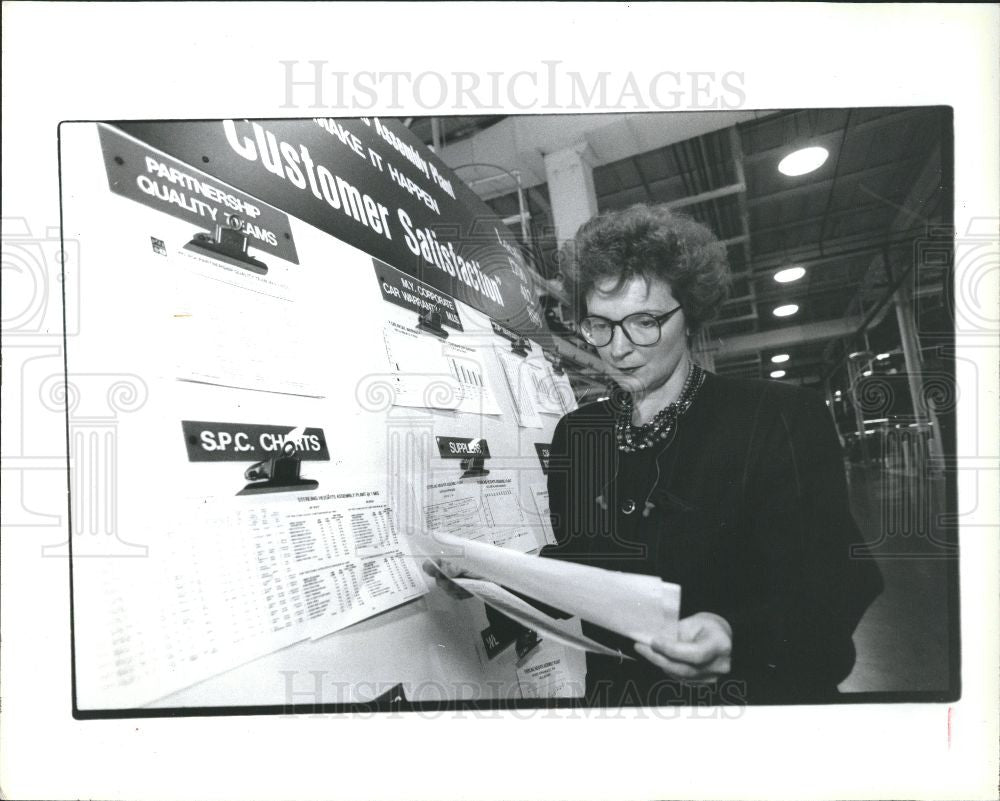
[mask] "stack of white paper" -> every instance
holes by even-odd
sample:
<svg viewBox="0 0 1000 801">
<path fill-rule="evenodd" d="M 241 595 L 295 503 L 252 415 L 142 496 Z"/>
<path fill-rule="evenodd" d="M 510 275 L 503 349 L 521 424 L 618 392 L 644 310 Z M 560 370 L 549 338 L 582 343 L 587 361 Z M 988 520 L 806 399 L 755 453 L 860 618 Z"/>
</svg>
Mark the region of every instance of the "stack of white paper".
<svg viewBox="0 0 1000 801">
<path fill-rule="evenodd" d="M 649 644 L 654 637 L 676 637 L 681 588 L 653 576 L 630 574 L 523 554 L 435 531 L 432 535 L 412 537 L 418 542 L 411 544 L 411 552 L 445 559 L 470 574 L 510 589 L 640 643 Z M 553 637 L 560 632 L 549 630 Z"/>
</svg>

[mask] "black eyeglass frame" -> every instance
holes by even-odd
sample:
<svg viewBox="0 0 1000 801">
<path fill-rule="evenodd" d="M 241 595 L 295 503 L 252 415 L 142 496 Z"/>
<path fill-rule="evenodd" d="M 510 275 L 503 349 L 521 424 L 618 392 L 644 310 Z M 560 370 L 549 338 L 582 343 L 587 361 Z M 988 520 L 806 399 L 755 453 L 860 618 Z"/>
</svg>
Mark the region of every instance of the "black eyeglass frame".
<svg viewBox="0 0 1000 801">
<path fill-rule="evenodd" d="M 605 347 L 614 340 L 614 328 L 617 326 L 621 328 L 626 338 L 634 345 L 641 347 L 648 347 L 658 344 L 662 337 L 662 326 L 666 321 L 683 308 L 679 305 L 673 309 L 660 315 L 655 315 L 648 312 L 636 312 L 616 321 L 597 315 L 587 315 L 580 320 L 580 332 L 584 339 L 595 347 Z M 645 317 L 652 318 L 658 324 L 656 340 L 649 343 L 638 343 L 632 338 L 624 324 L 628 319 L 636 317 Z M 598 345 L 590 340 L 584 332 L 584 322 L 589 319 L 597 319 L 610 324 L 610 337 L 604 344 Z"/>
</svg>

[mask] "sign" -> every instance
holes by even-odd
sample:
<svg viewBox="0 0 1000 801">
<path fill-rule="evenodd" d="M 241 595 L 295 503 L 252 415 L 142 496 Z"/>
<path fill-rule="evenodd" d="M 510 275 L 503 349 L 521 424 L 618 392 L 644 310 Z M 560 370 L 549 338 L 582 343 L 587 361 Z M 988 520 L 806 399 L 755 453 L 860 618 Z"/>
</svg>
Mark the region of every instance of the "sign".
<svg viewBox="0 0 1000 801">
<path fill-rule="evenodd" d="M 287 436 L 298 429 L 292 426 L 283 426 L 197 421 L 182 421 L 182 428 L 189 461 L 196 462 L 243 461 L 258 461 L 282 455 L 282 447 L 286 441 L 294 442 L 297 449 L 294 454 L 296 458 L 305 461 L 328 461 L 330 458 L 323 430 L 318 428 L 306 428 L 295 439 L 289 440 Z"/>
<path fill-rule="evenodd" d="M 217 224 L 228 229 L 237 229 L 246 236 L 249 246 L 273 254 L 298 265 L 297 254 L 287 215 L 194 168 L 142 144 L 102 124 L 99 131 L 109 186 L 114 193 L 173 216 L 190 221 L 199 228 L 212 231 Z"/>
<path fill-rule="evenodd" d="M 544 475 L 548 475 L 548 470 L 551 451 L 551 443 L 535 443 L 534 446 L 541 465 L 542 471 Z"/>
<path fill-rule="evenodd" d="M 376 277 L 384 299 L 390 303 L 415 311 L 418 315 L 435 309 L 441 313 L 441 324 L 460 331 L 464 330 L 455 301 L 424 283 L 393 268 L 377 259 L 373 259 Z"/>
<path fill-rule="evenodd" d="M 491 320 L 491 325 L 494 333 L 513 343 L 524 338 L 518 332 L 500 323 L 495 320 Z M 527 350 L 531 351 L 531 342 L 525 339 L 523 345 Z"/>
<path fill-rule="evenodd" d="M 221 180 L 292 215 L 508 325 L 527 332 L 544 330 L 542 313 L 518 243 L 497 215 L 455 176 L 448 167 L 400 122 L 376 117 L 352 119 L 268 120 L 227 120 L 207 122 L 121 122 L 118 127 L 138 139 L 189 164 L 205 165 Z"/>
<path fill-rule="evenodd" d="M 484 439 L 462 438 L 437 436 L 436 440 L 441 458 L 448 459 L 465 459 L 471 456 L 482 456 L 486 458 L 490 457 L 488 442 Z"/>
</svg>

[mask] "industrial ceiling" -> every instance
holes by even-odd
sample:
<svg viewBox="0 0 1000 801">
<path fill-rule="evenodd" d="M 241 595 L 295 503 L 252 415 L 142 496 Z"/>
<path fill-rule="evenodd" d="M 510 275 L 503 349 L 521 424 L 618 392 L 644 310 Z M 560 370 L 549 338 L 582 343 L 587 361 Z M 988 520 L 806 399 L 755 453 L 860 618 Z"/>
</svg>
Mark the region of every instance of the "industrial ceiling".
<svg viewBox="0 0 1000 801">
<path fill-rule="evenodd" d="M 913 278 L 914 304 L 923 331 L 947 336 L 950 259 L 921 257 L 951 237 L 951 109 L 940 107 L 816 109 L 743 113 L 743 117 L 692 115 L 704 132 L 677 141 L 667 130 L 685 130 L 677 114 L 635 115 L 618 125 L 616 137 L 586 132 L 599 156 L 593 175 L 599 211 L 623 208 L 638 202 L 668 203 L 708 225 L 727 246 L 734 279 L 729 299 L 700 344 L 720 374 L 768 377 L 775 367 L 771 356 L 786 354 L 783 381 L 830 386 L 846 380 L 845 362 L 850 352 L 890 353 L 875 367 L 895 372 L 904 368 L 891 301 L 894 287 Z M 558 267 L 549 195 L 522 133 L 505 169 L 519 173 L 525 188 L 538 272 L 550 278 Z M 456 117 L 437 123 L 438 145 L 444 135 L 449 164 L 477 152 L 477 139 L 503 137 L 505 128 L 496 123 L 526 118 Z M 470 183 L 519 234 L 517 196 L 507 187 L 477 176 Z M 806 146 L 823 146 L 830 155 L 816 171 L 793 177 L 778 172 L 777 165 L 786 154 Z M 657 141 L 650 131 L 661 124 L 667 144 L 611 160 L 615 148 L 636 148 L 619 132 L 639 129 L 633 141 Z M 775 272 L 793 266 L 805 267 L 805 276 L 791 284 L 774 281 Z M 410 121 L 413 129 L 432 141 L 429 117 Z M 799 311 L 790 317 L 776 317 L 774 308 L 795 303 Z"/>
</svg>

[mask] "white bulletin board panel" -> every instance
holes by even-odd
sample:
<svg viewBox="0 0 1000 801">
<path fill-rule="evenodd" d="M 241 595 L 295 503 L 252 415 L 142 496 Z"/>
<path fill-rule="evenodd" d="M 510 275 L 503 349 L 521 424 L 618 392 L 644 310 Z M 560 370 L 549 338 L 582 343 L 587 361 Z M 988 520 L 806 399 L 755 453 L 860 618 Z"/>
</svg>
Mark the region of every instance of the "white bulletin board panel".
<svg viewBox="0 0 1000 801">
<path fill-rule="evenodd" d="M 395 607 L 322 637 L 300 630 L 231 636 L 234 629 L 258 631 L 247 621 L 268 614 L 238 593 L 260 591 L 245 530 L 196 533 L 183 521 L 205 519 L 212 507 L 301 509 L 304 498 L 378 487 L 392 510 L 398 533 L 422 526 L 428 484 L 460 478 L 460 461 L 439 457 L 437 436 L 486 440 L 490 455 L 484 466 L 509 492 L 507 508 L 531 533 L 518 539 L 519 550 L 536 550 L 550 537 L 539 496 L 545 481 L 535 444 L 549 442 L 559 414 L 551 409 L 538 413 L 536 427 L 521 427 L 496 349 L 509 352 L 512 344 L 494 332 L 488 315 L 458 301 L 463 331 L 450 330 L 447 341 L 418 330 L 419 341 L 439 349 L 457 345 L 473 349 L 489 387 L 495 404 L 483 413 L 392 405 L 394 375 L 386 354 L 386 326 L 416 331 L 417 314 L 384 301 L 371 255 L 288 215 L 298 265 L 270 253 L 251 252 L 269 266 L 265 277 L 187 250 L 197 225 L 110 191 L 96 123 L 74 123 L 60 128 L 65 236 L 79 241 L 84 258 L 78 291 L 92 324 L 68 345 L 67 362 L 74 376 L 117 374 L 121 407 L 110 440 L 95 413 L 92 429 L 69 432 L 81 442 L 73 472 L 75 513 L 86 519 L 100 506 L 87 494 L 96 470 L 115 471 L 120 559 L 88 559 L 86 540 L 73 554 L 77 707 L 82 711 L 142 707 L 170 708 L 287 705 L 290 697 L 310 704 L 368 702 L 400 683 L 409 702 L 529 697 L 549 690 L 525 687 L 513 647 L 489 661 L 482 652 L 480 633 L 489 624 L 480 600 L 457 601 L 442 593 L 413 560 L 421 586 Z M 301 476 L 319 483 L 314 489 L 237 498 L 249 461 L 189 461 L 181 421 L 322 429 L 330 460 L 302 462 Z M 202 636 L 197 664 L 169 665 L 162 641 L 168 629 L 185 642 Z M 526 660 L 561 660 L 565 677 L 582 679 L 583 657 L 544 641 Z M 129 599 L 157 592 L 143 612 L 108 598 L 108 586 L 131 586 Z M 534 342 L 522 368 L 551 378 L 540 348 Z M 115 686 L 115 667 L 128 663 L 129 687 Z M 246 569 L 233 579 L 237 557 L 246 559 Z M 233 588 L 225 601 L 214 584 Z M 198 596 L 192 595 L 190 577 L 197 575 Z"/>
</svg>

